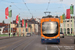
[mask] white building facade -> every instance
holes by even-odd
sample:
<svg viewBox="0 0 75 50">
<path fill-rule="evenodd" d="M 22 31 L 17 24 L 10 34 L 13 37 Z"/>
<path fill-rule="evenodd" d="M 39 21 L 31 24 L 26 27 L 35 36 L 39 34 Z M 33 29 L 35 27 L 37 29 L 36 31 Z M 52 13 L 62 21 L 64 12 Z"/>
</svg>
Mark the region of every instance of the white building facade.
<svg viewBox="0 0 75 50">
<path fill-rule="evenodd" d="M 63 34 L 74 34 L 75 36 L 75 18 L 74 16 L 72 20 L 72 16 L 70 19 L 66 19 L 62 22 L 64 23 L 59 24 L 61 25 L 60 28 L 61 32 L 65 33 Z M 74 33 L 72 33 L 72 32 L 73 32 Z"/>
<path fill-rule="evenodd" d="M 0 27 L 0 34 L 3 34 L 3 31 L 4 27 Z"/>
</svg>

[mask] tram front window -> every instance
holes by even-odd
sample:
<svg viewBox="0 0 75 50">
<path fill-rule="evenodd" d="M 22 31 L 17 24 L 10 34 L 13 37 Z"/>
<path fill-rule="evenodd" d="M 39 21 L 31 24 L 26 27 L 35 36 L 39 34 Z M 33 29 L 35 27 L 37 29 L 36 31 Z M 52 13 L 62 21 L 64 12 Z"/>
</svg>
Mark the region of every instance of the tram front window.
<svg viewBox="0 0 75 50">
<path fill-rule="evenodd" d="M 58 33 L 58 23 L 56 22 L 43 22 L 42 25 L 42 32 L 44 36 L 52 37 L 57 35 Z"/>
</svg>

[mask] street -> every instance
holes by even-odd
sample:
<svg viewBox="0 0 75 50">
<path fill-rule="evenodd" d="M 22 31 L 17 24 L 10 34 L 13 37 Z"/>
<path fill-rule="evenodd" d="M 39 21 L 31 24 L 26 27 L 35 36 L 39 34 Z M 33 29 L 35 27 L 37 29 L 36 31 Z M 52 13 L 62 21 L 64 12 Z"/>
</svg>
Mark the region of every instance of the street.
<svg viewBox="0 0 75 50">
<path fill-rule="evenodd" d="M 0 40 L 0 50 L 75 50 L 75 46 L 74 41 L 75 37 L 65 36 L 65 38 L 60 38 L 60 44 L 51 44 L 49 43 L 45 44 L 41 44 L 41 40 L 40 37 L 42 36 L 38 35 L 40 36 L 36 35 L 33 35 L 29 37 L 15 37 L 11 38 L 3 39 Z"/>
</svg>

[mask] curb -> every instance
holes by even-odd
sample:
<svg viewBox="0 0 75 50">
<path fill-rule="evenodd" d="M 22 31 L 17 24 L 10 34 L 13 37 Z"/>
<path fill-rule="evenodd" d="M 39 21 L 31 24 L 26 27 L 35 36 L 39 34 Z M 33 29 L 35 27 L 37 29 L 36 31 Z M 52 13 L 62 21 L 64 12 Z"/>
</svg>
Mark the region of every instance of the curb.
<svg viewBox="0 0 75 50">
<path fill-rule="evenodd" d="M 0 40 L 12 38 L 16 38 L 17 36 L 13 37 L 6 37 L 0 38 Z"/>
<path fill-rule="evenodd" d="M 75 36 L 66 36 L 69 37 L 75 37 Z"/>
<path fill-rule="evenodd" d="M 1 37 L 0 40 L 10 38 L 8 37 Z"/>
</svg>

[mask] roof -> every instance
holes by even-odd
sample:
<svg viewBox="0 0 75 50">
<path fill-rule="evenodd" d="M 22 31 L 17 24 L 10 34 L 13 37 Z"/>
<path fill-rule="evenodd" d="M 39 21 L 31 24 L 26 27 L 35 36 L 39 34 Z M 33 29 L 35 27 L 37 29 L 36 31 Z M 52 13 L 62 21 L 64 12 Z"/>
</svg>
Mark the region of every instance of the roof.
<svg viewBox="0 0 75 50">
<path fill-rule="evenodd" d="M 9 25 L 10 24 L 6 24 L 0 23 L 0 27 Z"/>
<path fill-rule="evenodd" d="M 8 33 L 8 28 L 4 28 L 3 31 L 3 33 Z M 11 32 L 16 32 L 18 30 L 15 28 L 11 28 Z"/>
</svg>

